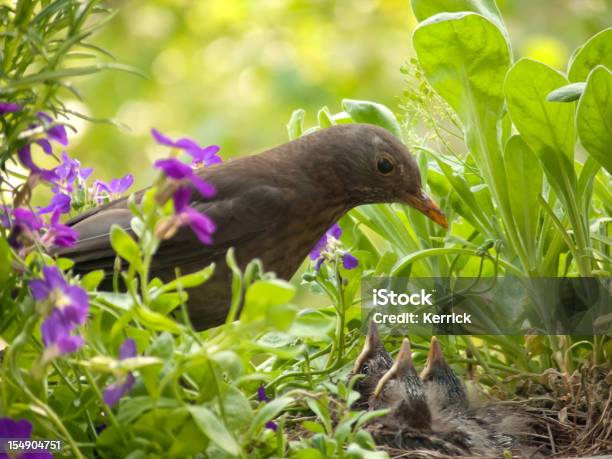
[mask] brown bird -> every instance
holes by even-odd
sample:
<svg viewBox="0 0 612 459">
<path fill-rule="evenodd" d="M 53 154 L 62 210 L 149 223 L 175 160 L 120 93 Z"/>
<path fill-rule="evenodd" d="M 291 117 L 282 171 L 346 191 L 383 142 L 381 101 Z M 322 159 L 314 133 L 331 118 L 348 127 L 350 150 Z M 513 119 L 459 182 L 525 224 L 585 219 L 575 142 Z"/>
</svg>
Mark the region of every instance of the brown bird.
<svg viewBox="0 0 612 459">
<path fill-rule="evenodd" d="M 290 279 L 314 245 L 336 221 L 353 207 L 370 203 L 403 202 L 420 211 L 442 226 L 447 227 L 446 217 L 423 190 L 417 164 L 407 148 L 389 132 L 376 126 L 361 124 L 345 124 L 320 130 L 259 154 L 239 158 L 198 170 L 197 174 L 216 188 L 216 197 L 206 201 L 194 192 L 190 205 L 211 218 L 217 225 L 212 246 L 201 244 L 189 228 L 183 227 L 171 239 L 162 242 L 152 264 L 152 275 L 168 281 L 174 278 L 176 266 L 185 274 L 196 271 L 213 262 L 217 265 L 214 275 L 206 284 L 189 290 L 188 308 L 195 328 L 207 328 L 224 322 L 231 299 L 231 273 L 225 262 L 225 254 L 230 247 L 235 247 L 238 264 L 243 268 L 251 259 L 260 258 L 266 270 L 275 272 L 279 278 Z M 109 236 L 111 225 L 116 224 L 129 230 L 131 215 L 124 198 L 84 213 L 68 223 L 81 234 L 77 246 L 57 252 L 75 260 L 75 271 L 81 273 L 97 269 L 112 273 L 115 257 L 110 245 Z"/>
</svg>

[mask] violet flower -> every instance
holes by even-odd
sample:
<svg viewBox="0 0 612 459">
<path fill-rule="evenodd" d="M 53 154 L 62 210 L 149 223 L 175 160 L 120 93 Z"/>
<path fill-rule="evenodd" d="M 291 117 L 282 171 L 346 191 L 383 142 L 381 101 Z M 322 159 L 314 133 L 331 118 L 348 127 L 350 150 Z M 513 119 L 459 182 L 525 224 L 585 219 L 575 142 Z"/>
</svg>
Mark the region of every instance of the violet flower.
<svg viewBox="0 0 612 459">
<path fill-rule="evenodd" d="M 357 267 L 359 263 L 358 259 L 349 252 L 342 250 L 339 240 L 342 233 L 340 226 L 336 223 L 330 228 L 314 246 L 309 255 L 311 260 L 315 261 L 315 270 L 319 270 L 324 261 L 334 261 L 337 254 L 341 256 L 342 263 L 344 268 L 349 270 Z"/>
<path fill-rule="evenodd" d="M 51 126 L 46 132 L 48 138 L 55 141 L 64 146 L 68 146 L 68 139 L 66 130 L 64 126 L 60 124 L 56 124 Z M 51 124 L 55 121 L 50 116 L 43 112 L 38 112 L 37 116 L 47 124 Z"/>
<path fill-rule="evenodd" d="M 57 209 L 59 209 L 60 213 L 66 213 L 70 212 L 71 208 L 71 198 L 69 195 L 62 193 L 56 193 L 52 198 L 50 204 L 44 207 L 40 207 L 37 212 L 38 215 L 41 215 L 53 212 Z"/>
<path fill-rule="evenodd" d="M 263 384 L 259 386 L 257 393 L 257 399 L 260 401 L 269 402 L 270 400 L 266 393 L 264 385 Z"/>
<path fill-rule="evenodd" d="M 62 161 L 53 171 L 56 177 L 53 181 L 55 186 L 51 189 L 56 193 L 62 191 L 70 193 L 74 190 L 74 183 L 77 182 L 77 187 L 80 188 L 86 179 L 90 176 L 93 171 L 93 168 L 82 168 L 80 163 L 78 160 L 70 158 L 65 151 L 62 154 Z"/>
<path fill-rule="evenodd" d="M 128 174 L 120 179 L 113 179 L 108 183 L 96 180 L 93 186 L 94 194 L 94 198 L 100 203 L 107 199 L 109 200 L 113 200 L 118 198 L 133 185 L 134 179 L 133 174 Z"/>
<path fill-rule="evenodd" d="M 160 221 L 156 229 L 156 236 L 163 239 L 170 239 L 182 225 L 188 225 L 196 235 L 201 242 L 205 244 L 212 244 L 212 235 L 216 229 L 216 226 L 212 220 L 189 205 L 192 192 L 190 187 L 184 186 L 180 186 L 175 192 L 173 197 L 175 214 Z"/>
<path fill-rule="evenodd" d="M 208 166 L 222 162 L 221 158 L 216 154 L 220 151 L 220 147 L 216 145 L 212 145 L 204 147 L 199 146 L 194 140 L 185 137 L 174 141 L 157 130 L 156 128 L 151 129 L 151 134 L 158 144 L 183 150 L 193 158 L 192 163 L 192 168 L 198 168 L 204 166 Z"/>
<path fill-rule="evenodd" d="M 27 419 L 15 420 L 5 417 L 0 419 L 0 438 L 4 440 L 21 440 L 26 441 L 31 439 L 32 431 L 32 425 Z M 23 451 L 10 456 L 5 452 L 0 452 L 0 459 L 7 459 L 10 457 L 14 459 L 53 459 L 53 455 L 51 453 L 38 451 Z"/>
<path fill-rule="evenodd" d="M 28 144 L 18 149 L 18 157 L 23 166 L 31 171 L 31 175 L 38 176 L 43 180 L 48 181 L 53 183 L 57 178 L 57 177 L 54 171 L 41 168 L 35 164 L 32 158 L 31 153 L 31 146 L 32 145 Z"/>
<path fill-rule="evenodd" d="M 191 183 L 200 193 L 204 198 L 212 198 L 215 194 L 215 188 L 194 173 L 190 166 L 187 165 L 175 158 L 157 160 L 154 164 L 155 168 L 162 170 L 169 179 L 180 185 Z"/>
<path fill-rule="evenodd" d="M 0 115 L 3 115 L 9 113 L 14 113 L 20 111 L 22 108 L 19 104 L 7 102 L 0 102 Z"/>
<path fill-rule="evenodd" d="M 25 246 L 30 245 L 39 238 L 39 232 L 43 225 L 43 224 L 39 217 L 28 209 L 22 208 L 17 208 L 12 211 L 12 227 L 8 237 L 9 244 L 15 249 L 20 249 Z"/>
<path fill-rule="evenodd" d="M 45 301 L 55 308 L 52 314 L 56 319 L 58 313 L 63 326 L 76 325 L 83 324 L 87 317 L 89 305 L 88 297 L 86 291 L 78 286 L 68 284 L 61 272 L 56 266 L 45 266 L 43 269 L 43 278 L 30 280 L 30 289 L 35 300 L 40 302 Z M 56 315 L 53 314 L 57 311 Z"/>
<path fill-rule="evenodd" d="M 52 245 L 63 247 L 72 247 L 78 240 L 79 232 L 70 227 L 59 222 L 61 213 L 61 209 L 55 208 L 51 217 L 49 224 L 45 226 L 46 231 L 44 235 L 41 239 L 41 243 L 46 247 L 50 247 Z"/>
<path fill-rule="evenodd" d="M 72 353 L 79 349 L 84 343 L 84 339 L 80 336 L 71 334 L 76 327 L 77 323 L 68 319 L 60 309 L 54 309 L 48 317 L 43 322 L 41 326 L 41 334 L 43 342 L 45 346 L 44 360 L 52 360 L 62 355 Z"/>
<path fill-rule="evenodd" d="M 111 407 L 117 404 L 121 398 L 131 390 L 135 382 L 135 378 L 132 372 L 128 372 L 125 378 L 121 381 L 117 381 L 109 385 L 104 391 L 103 397 L 106 404 Z M 119 352 L 119 359 L 123 360 L 137 356 L 136 344 L 133 339 L 127 338 L 120 347 Z"/>
</svg>

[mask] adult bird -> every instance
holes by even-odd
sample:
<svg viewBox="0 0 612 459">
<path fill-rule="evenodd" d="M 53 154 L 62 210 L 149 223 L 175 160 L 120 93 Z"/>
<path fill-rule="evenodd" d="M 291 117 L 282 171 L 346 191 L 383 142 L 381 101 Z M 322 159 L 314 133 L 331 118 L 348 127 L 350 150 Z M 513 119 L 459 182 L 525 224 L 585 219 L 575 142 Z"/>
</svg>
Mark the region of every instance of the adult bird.
<svg viewBox="0 0 612 459">
<path fill-rule="evenodd" d="M 224 322 L 231 300 L 231 273 L 224 260 L 228 249 L 234 246 L 239 266 L 244 267 L 252 259 L 259 258 L 266 270 L 275 272 L 279 278 L 290 279 L 314 245 L 336 221 L 353 207 L 370 203 L 403 202 L 420 211 L 442 226 L 447 227 L 446 217 L 423 190 L 417 164 L 407 148 L 394 136 L 382 128 L 365 124 L 345 124 L 322 129 L 259 154 L 238 158 L 197 170 L 198 175 L 216 188 L 216 195 L 210 201 L 193 192 L 191 206 L 210 217 L 217 224 L 212 245 L 203 245 L 188 227 L 183 227 L 170 239 L 162 242 L 151 264 L 151 275 L 166 281 L 174 279 L 176 266 L 184 274 L 196 271 L 215 261 L 217 267 L 211 279 L 203 285 L 189 290 L 188 308 L 193 325 L 201 330 Z M 113 223 L 129 230 L 132 216 L 124 198 L 86 212 L 68 223 L 80 233 L 79 242 L 73 247 L 57 251 L 60 255 L 74 259 L 77 274 L 100 269 L 111 275 L 116 257 L 108 239 Z"/>
</svg>

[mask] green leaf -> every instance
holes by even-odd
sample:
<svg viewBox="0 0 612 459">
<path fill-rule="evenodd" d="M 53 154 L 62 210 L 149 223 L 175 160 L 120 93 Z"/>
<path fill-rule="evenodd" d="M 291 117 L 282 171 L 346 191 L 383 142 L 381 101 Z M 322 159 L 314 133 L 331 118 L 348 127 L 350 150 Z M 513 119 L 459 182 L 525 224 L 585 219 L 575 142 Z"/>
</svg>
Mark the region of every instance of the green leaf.
<svg viewBox="0 0 612 459">
<path fill-rule="evenodd" d="M 318 122 L 320 127 L 323 128 L 329 127 L 333 125 L 332 115 L 327 106 L 321 108 L 318 113 L 317 116 Z"/>
<path fill-rule="evenodd" d="M 298 109 L 293 112 L 287 126 L 288 135 L 290 140 L 298 139 L 302 134 L 304 125 L 305 109 Z"/>
<path fill-rule="evenodd" d="M 587 84 L 580 82 L 582 83 L 572 83 L 561 87 L 551 92 L 547 95 L 547 100 L 551 102 L 570 102 L 579 99 L 584 91 L 585 85 Z"/>
<path fill-rule="evenodd" d="M 196 287 L 208 281 L 215 269 L 215 264 L 213 263 L 208 266 L 196 272 L 180 276 L 176 279 L 163 285 L 156 294 L 178 290 L 178 288 L 185 289 Z"/>
<path fill-rule="evenodd" d="M 4 238 L 0 238 L 0 288 L 4 286 L 4 284 L 7 280 L 11 269 L 11 261 L 12 257 L 9 245 L 7 239 Z"/>
<path fill-rule="evenodd" d="M 478 13 L 495 23 L 502 32 L 506 35 L 506 30 L 499 10 L 496 4 L 495 0 L 412 0 L 411 5 L 416 18 L 421 22 L 439 13 L 468 12 Z"/>
<path fill-rule="evenodd" d="M 342 107 L 351 117 L 356 123 L 367 123 L 376 125 L 386 129 L 397 137 L 402 138 L 401 129 L 398 121 L 395 115 L 390 109 L 383 105 L 376 102 L 347 99 L 342 100 Z"/>
<path fill-rule="evenodd" d="M 542 170 L 536 157 L 529 147 L 518 134 L 510 138 L 506 144 L 504 158 L 508 184 L 512 183 L 512 191 L 509 195 L 512 214 L 527 254 L 532 260 L 536 253 L 536 235 L 538 224 L 539 207 L 533 202 L 541 192 L 543 183 Z"/>
<path fill-rule="evenodd" d="M 246 430 L 250 425 L 254 416 L 253 411 L 248 400 L 245 396 L 242 391 L 235 387 L 228 384 L 225 389 L 225 393 L 223 397 L 223 404 L 226 417 L 228 423 L 228 427 L 234 431 L 239 430 Z"/>
<path fill-rule="evenodd" d="M 230 454 L 237 455 L 240 453 L 241 449 L 239 445 L 223 423 L 218 418 L 214 413 L 205 407 L 191 405 L 188 409 L 193 419 L 198 427 L 211 441 Z"/>
<path fill-rule="evenodd" d="M 546 97 L 552 91 L 568 84 L 567 79 L 560 73 L 543 63 L 529 59 L 521 59 L 512 67 L 508 73 L 504 87 L 510 116 L 514 124 L 532 150 L 537 153 L 546 147 L 564 154 L 568 158 L 573 159 L 575 139 L 574 118 L 574 108 L 572 104 L 562 104 L 547 102 Z"/>
<path fill-rule="evenodd" d="M 261 280 L 257 281 L 248 287 L 245 297 L 245 304 L 241 314 L 241 320 L 246 323 L 263 318 L 267 315 L 268 308 L 272 306 L 285 304 L 291 300 L 295 293 L 295 287 L 291 284 L 285 281 L 277 279 L 271 280 Z"/>
<path fill-rule="evenodd" d="M 597 66 L 589 75 L 584 94 L 578 105 L 577 114 L 577 127 L 581 143 L 591 156 L 601 164 L 612 175 L 612 73 L 603 66 Z"/>
<path fill-rule="evenodd" d="M 598 33 L 591 38 L 575 52 L 569 63 L 568 77 L 571 82 L 585 82 L 592 69 L 599 65 L 603 65 L 612 70 L 612 27 L 604 30 Z"/>
<path fill-rule="evenodd" d="M 503 79 L 510 62 L 508 43 L 495 25 L 481 15 L 472 13 L 444 13 L 438 14 L 419 24 L 413 35 L 413 42 L 419 62 L 432 86 L 455 110 L 466 125 L 490 116 L 496 125 L 501 116 L 503 103 Z"/>
<path fill-rule="evenodd" d="M 252 437 L 254 433 L 261 429 L 267 422 L 272 420 L 278 416 L 289 404 L 293 403 L 293 398 L 289 397 L 279 397 L 263 405 L 256 414 L 246 435 L 247 438 Z"/>
<path fill-rule="evenodd" d="M 90 272 L 83 276 L 80 283 L 83 288 L 88 291 L 92 291 L 96 289 L 105 277 L 105 273 L 104 270 L 96 270 Z"/>
<path fill-rule="evenodd" d="M 138 269 L 141 264 L 141 252 L 136 242 L 132 238 L 124 229 L 114 223 L 111 227 L 110 238 L 111 244 L 113 248 L 118 255 L 136 268 Z"/>
</svg>

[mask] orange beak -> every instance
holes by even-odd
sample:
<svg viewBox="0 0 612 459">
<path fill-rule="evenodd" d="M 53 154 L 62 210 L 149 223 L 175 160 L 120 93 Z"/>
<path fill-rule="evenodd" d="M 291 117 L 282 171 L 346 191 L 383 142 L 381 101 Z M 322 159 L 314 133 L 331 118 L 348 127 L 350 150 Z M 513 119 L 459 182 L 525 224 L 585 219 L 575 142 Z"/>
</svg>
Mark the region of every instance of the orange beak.
<svg viewBox="0 0 612 459">
<path fill-rule="evenodd" d="M 404 197 L 408 205 L 421 212 L 436 223 L 447 229 L 448 227 L 448 222 L 446 217 L 435 202 L 424 192 L 421 190 L 415 194 L 408 194 Z"/>
</svg>

